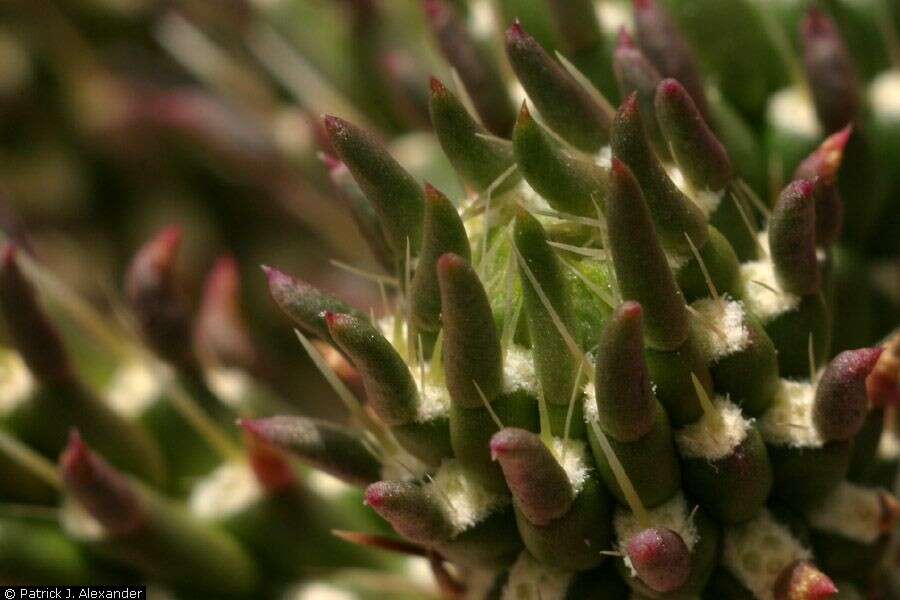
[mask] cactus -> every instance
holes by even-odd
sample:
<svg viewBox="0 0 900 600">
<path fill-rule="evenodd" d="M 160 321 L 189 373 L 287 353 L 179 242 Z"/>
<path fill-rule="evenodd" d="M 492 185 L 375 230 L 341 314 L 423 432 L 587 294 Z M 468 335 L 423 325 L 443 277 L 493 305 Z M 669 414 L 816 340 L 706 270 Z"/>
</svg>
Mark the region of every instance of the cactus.
<svg viewBox="0 0 900 600">
<path fill-rule="evenodd" d="M 413 558 L 427 562 L 434 582 L 402 590 L 410 597 L 497 598 L 742 598 L 806 600 L 877 593 L 894 585 L 888 559 L 900 506 L 889 491 L 895 480 L 900 333 L 886 334 L 892 309 L 868 268 L 898 256 L 876 232 L 890 231 L 896 211 L 897 111 L 893 70 L 864 81 L 887 63 L 853 47 L 853 38 L 879 18 L 846 1 L 800 13 L 793 1 L 733 3 L 746 24 L 707 1 L 502 0 L 496 3 L 496 40 L 477 26 L 489 3 L 425 0 L 416 10 L 452 76 L 424 78 L 424 59 L 389 45 L 391 24 L 376 2 L 346 2 L 354 46 L 350 68 L 360 101 L 329 106 L 306 88 L 304 111 L 327 110 L 313 128 L 323 149 L 309 182 L 254 121 L 208 94 L 163 89 L 142 100 L 121 80 L 121 111 L 99 123 L 99 137 L 130 146 L 148 129 L 184 142 L 267 197 L 285 199 L 294 183 L 336 196 L 370 252 L 362 275 L 379 283 L 383 305 L 377 309 L 331 293 L 276 265 L 261 268 L 272 301 L 295 328 L 299 344 L 347 410 L 346 423 L 304 416 L 288 399 L 293 390 L 243 318 L 238 263 L 226 255 L 211 271 L 196 315 L 175 266 L 190 229 L 164 228 L 134 253 L 123 280 L 129 328 L 98 314 L 35 260 L 23 231 L 5 222 L 0 284 L 7 396 L 0 406 L 0 496 L 11 514 L 0 513 L 0 583 L 148 581 L 180 597 L 312 597 L 327 590 L 350 597 L 396 597 Z M 264 64 L 284 40 L 265 20 L 278 10 L 255 6 L 213 17 L 187 2 L 184 11 L 216 36 L 233 36 Z M 112 364 L 100 377 L 86 373 L 77 358 L 83 334 L 103 341 Z M 412 161 L 394 134 L 426 123 L 433 132 Z M 330 87 L 299 58 L 306 87 Z M 629 16 L 621 30 L 603 27 L 612 9 Z M 747 44 L 739 58 L 722 37 L 731 31 Z M 781 26 L 787 22 L 800 33 L 796 52 Z M 319 23 L 328 23 L 311 3 L 295 2 Z M 326 66 L 329 59 L 310 39 L 306 50 Z M 341 237 L 321 221 L 324 238 L 339 246 Z M 86 59 L 99 81 L 110 72 Z"/>
</svg>

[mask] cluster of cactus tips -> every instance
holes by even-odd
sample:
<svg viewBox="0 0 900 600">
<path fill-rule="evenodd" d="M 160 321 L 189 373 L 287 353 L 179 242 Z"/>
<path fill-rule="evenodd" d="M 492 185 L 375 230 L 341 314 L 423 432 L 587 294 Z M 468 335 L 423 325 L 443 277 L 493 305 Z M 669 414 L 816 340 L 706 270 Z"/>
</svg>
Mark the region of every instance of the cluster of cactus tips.
<svg viewBox="0 0 900 600">
<path fill-rule="evenodd" d="M 713 598 L 803 600 L 873 595 L 884 589 L 899 504 L 890 492 L 895 464 L 900 336 L 888 336 L 875 346 L 835 351 L 833 251 L 845 226 L 857 228 L 871 198 L 848 197 L 840 167 L 866 151 L 857 86 L 844 44 L 828 17 L 813 7 L 803 21 L 805 81 L 825 137 L 785 177 L 772 202 L 756 194 L 732 156 L 740 145 L 704 84 L 692 50 L 663 6 L 651 0 L 634 0 L 634 34 L 623 29 L 612 53 L 605 48 L 588 0 L 547 2 L 569 45 L 552 57 L 517 20 L 505 30 L 505 54 L 519 84 L 511 92 L 498 62 L 472 39 L 453 2 L 426 0 L 424 9 L 438 46 L 458 75 L 456 87 L 432 77 L 428 110 L 437 140 L 469 194 L 453 199 L 404 170 L 376 136 L 335 115 L 323 117 L 329 148 L 322 160 L 380 266 L 384 306 L 368 314 L 274 267 L 263 267 L 273 301 L 294 321 L 299 341 L 349 410 L 349 427 L 296 415 L 252 417 L 277 412 L 263 393 L 224 405 L 209 383 L 210 364 L 253 374 L 259 360 L 237 314 L 234 265 L 226 260 L 214 269 L 195 328 L 173 274 L 180 231 L 166 229 L 136 254 L 124 289 L 149 361 L 174 381 L 166 401 L 117 413 L 83 385 L 31 286 L 35 270 L 23 249 L 7 244 L 0 267 L 0 299 L 9 337 L 40 387 L 4 424 L 37 451 L 3 438 L 22 498 L 64 495 L 63 536 L 143 577 L 215 597 L 268 593 L 258 560 L 285 579 L 300 574 L 291 564 L 316 556 L 315 545 L 345 541 L 285 536 L 308 508 L 293 458 L 363 491 L 362 498 L 394 531 L 378 530 L 371 520 L 340 524 L 345 539 L 430 559 L 441 594 L 460 598 Z M 254 503 L 210 515 L 184 483 L 234 459 L 240 429 L 258 491 Z M 191 500 L 190 514 L 157 491 Z M 47 466 L 39 454 L 60 456 L 58 470 Z M 378 562 L 362 550 L 354 559 Z M 517 113 L 511 97 L 525 97 Z"/>
</svg>

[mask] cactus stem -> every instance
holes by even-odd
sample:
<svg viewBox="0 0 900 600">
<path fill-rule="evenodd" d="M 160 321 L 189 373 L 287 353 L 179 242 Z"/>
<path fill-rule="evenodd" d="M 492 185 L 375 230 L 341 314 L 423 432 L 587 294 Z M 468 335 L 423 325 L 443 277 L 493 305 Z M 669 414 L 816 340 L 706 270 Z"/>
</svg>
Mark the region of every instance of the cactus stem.
<svg viewBox="0 0 900 600">
<path fill-rule="evenodd" d="M 363 409 L 358 400 L 334 372 L 318 351 L 301 331 L 295 328 L 295 334 L 315 365 L 332 388 L 336 393 L 352 416 L 378 441 L 382 450 L 379 454 L 390 457 L 396 454 L 397 447 L 378 423 Z"/>
<path fill-rule="evenodd" d="M 498 430 L 502 430 L 504 427 L 499 417 L 493 409 L 484 393 L 478 384 L 473 378 L 472 383 L 481 399 L 485 408 L 497 426 Z"/>
<path fill-rule="evenodd" d="M 599 442 L 616 480 L 624 495 L 628 505 L 641 527 L 646 528 L 650 526 L 649 515 L 631 480 L 614 451 L 608 439 L 596 420 L 591 420 L 590 425 Z"/>
<path fill-rule="evenodd" d="M 404 311 L 403 315 L 406 323 L 406 358 L 408 363 L 414 363 L 417 359 L 415 330 L 412 315 L 412 302 L 409 296 L 411 288 L 412 271 L 411 256 L 411 242 L 409 237 L 406 237 L 405 252 L 405 261 L 403 267 L 404 300 L 403 305 Z"/>
<path fill-rule="evenodd" d="M 611 114 L 615 109 L 606 98 L 587 77 L 584 73 L 580 70 L 567 58 L 558 50 L 555 53 L 556 57 L 565 69 L 573 78 L 580 85 L 584 88 L 595 102 Z"/>
<path fill-rule="evenodd" d="M 430 364 L 430 368 L 428 373 L 430 381 L 435 384 L 444 384 L 443 353 L 443 346 L 444 330 L 440 328 L 435 339 L 434 349 L 432 353 Z"/>
<path fill-rule="evenodd" d="M 709 271 L 696 246 L 685 231 L 685 237 L 691 251 L 703 275 L 710 294 L 716 304 L 717 305 L 721 306 L 721 299 L 719 294 L 710 275 Z"/>
<path fill-rule="evenodd" d="M 0 451 L 17 463 L 55 489 L 62 490 L 62 483 L 59 475 L 54 465 L 41 455 L 5 431 L 0 428 Z"/>
<path fill-rule="evenodd" d="M 591 365 L 587 362 L 587 358 L 565 326 L 543 290 L 529 266 L 515 245 L 514 243 L 511 247 L 517 258 L 518 262 L 534 290 L 558 331 L 575 360 L 586 366 L 589 379 L 593 381 Z"/>
</svg>

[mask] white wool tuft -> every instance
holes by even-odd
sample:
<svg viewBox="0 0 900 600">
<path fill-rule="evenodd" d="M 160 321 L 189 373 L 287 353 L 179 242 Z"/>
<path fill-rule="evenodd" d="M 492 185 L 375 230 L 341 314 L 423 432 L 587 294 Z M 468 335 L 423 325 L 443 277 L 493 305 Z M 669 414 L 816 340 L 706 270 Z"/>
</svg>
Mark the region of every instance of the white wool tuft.
<svg viewBox="0 0 900 600">
<path fill-rule="evenodd" d="M 219 367 L 208 369 L 204 372 L 204 378 L 211 391 L 225 404 L 233 408 L 240 408 L 252 390 L 254 384 L 246 372 L 240 369 L 234 368 Z"/>
<path fill-rule="evenodd" d="M 419 403 L 417 409 L 416 422 L 423 423 L 430 421 L 448 414 L 450 406 L 450 398 L 449 393 L 444 385 L 434 383 L 430 378 L 431 363 L 427 362 L 421 371 L 415 367 L 410 370 L 419 392 Z M 424 383 L 421 378 L 424 371 Z"/>
<path fill-rule="evenodd" d="M 79 503 L 67 497 L 60 508 L 60 525 L 65 532 L 78 540 L 93 541 L 102 540 L 106 535 L 106 531 L 103 525 L 91 515 Z"/>
<path fill-rule="evenodd" d="M 126 418 L 137 418 L 151 405 L 162 396 L 167 385 L 173 376 L 171 370 L 166 367 L 155 369 L 143 362 L 133 361 L 119 368 L 115 373 L 105 392 L 105 399 L 112 409 Z"/>
<path fill-rule="evenodd" d="M 894 431 L 887 427 L 881 435 L 877 449 L 877 456 L 880 460 L 889 461 L 896 461 L 900 456 L 900 439 Z"/>
<path fill-rule="evenodd" d="M 666 528 L 676 533 L 681 537 L 689 551 L 692 551 L 699 540 L 699 534 L 685 498 L 680 491 L 664 504 L 647 510 L 648 522 L 645 526 L 640 523 L 634 513 L 624 508 L 617 508 L 613 522 L 618 542 L 619 551 L 624 555 L 624 562 L 631 572 L 632 576 L 637 576 L 626 553 L 627 542 L 647 527 Z"/>
<path fill-rule="evenodd" d="M 696 338 L 701 351 L 708 362 L 712 363 L 743 350 L 750 344 L 749 331 L 745 323 L 745 314 L 741 303 L 725 297 L 719 303 L 710 298 L 698 300 L 691 304 L 692 308 L 697 312 L 694 318 L 700 321 L 695 328 L 698 334 Z"/>
<path fill-rule="evenodd" d="M 673 272 L 673 273 L 677 274 L 679 270 L 683 267 L 693 258 L 693 253 L 692 255 L 689 250 L 686 254 L 680 255 L 676 255 L 666 252 L 666 258 L 669 265 Z"/>
<path fill-rule="evenodd" d="M 195 484 L 188 499 L 188 506 L 191 513 L 202 519 L 219 520 L 241 511 L 258 500 L 264 495 L 262 489 L 248 462 L 226 462 Z"/>
<path fill-rule="evenodd" d="M 795 87 L 791 87 L 779 91 L 771 96 L 767 109 L 767 121 L 777 127 L 805 137 L 818 139 L 824 134 L 811 101 L 803 91 Z"/>
<path fill-rule="evenodd" d="M 869 98 L 871 106 L 875 114 L 881 117 L 893 119 L 900 119 L 900 73 L 894 70 L 886 71 L 875 78 L 872 82 L 869 88 Z"/>
<path fill-rule="evenodd" d="M 561 571 L 541 563 L 534 559 L 527 551 L 523 551 L 510 570 L 507 583 L 502 593 L 501 600 L 565 600 L 574 575 L 570 572 Z"/>
<path fill-rule="evenodd" d="M 587 383 L 583 391 L 584 399 L 583 416 L 585 423 L 590 424 L 598 421 L 599 417 L 596 399 L 596 390 L 594 385 Z"/>
<path fill-rule="evenodd" d="M 10 350 L 0 350 L 0 415 L 11 413 L 31 396 L 35 389 L 35 382 L 31 373 L 18 353 Z"/>
<path fill-rule="evenodd" d="M 807 513 L 807 519 L 814 529 L 837 534 L 854 541 L 864 544 L 872 544 L 882 535 L 880 522 L 883 511 L 879 490 L 872 488 L 865 488 L 844 480 L 832 493 L 827 496 L 822 504 Z"/>
<path fill-rule="evenodd" d="M 601 148 L 594 157 L 594 162 L 599 166 L 605 169 L 611 169 L 612 153 L 611 146 L 607 145 Z"/>
<path fill-rule="evenodd" d="M 489 0 L 475 0 L 469 4 L 469 12 L 467 25 L 469 30 L 473 37 L 483 40 L 490 40 L 497 28 L 497 24 L 493 7 Z"/>
<path fill-rule="evenodd" d="M 327 501 L 335 500 L 354 489 L 352 486 L 329 474 L 318 470 L 310 470 L 306 475 L 304 482 L 312 491 Z"/>
<path fill-rule="evenodd" d="M 618 35 L 619 31 L 623 28 L 630 31 L 634 29 L 634 24 L 633 15 L 628 3 L 620 2 L 595 2 L 595 10 L 601 26 L 606 34 L 614 37 Z"/>
<path fill-rule="evenodd" d="M 284 600 L 358 600 L 362 597 L 354 592 L 347 590 L 326 582 L 314 582 L 300 584 L 290 590 L 284 595 Z"/>
<path fill-rule="evenodd" d="M 749 590 L 760 600 L 774 600 L 774 586 L 783 569 L 798 560 L 809 559 L 812 553 L 800 545 L 787 528 L 774 520 L 766 509 L 758 517 L 746 523 L 726 528 L 724 538 L 724 550 L 722 560 L 727 569 Z"/>
<path fill-rule="evenodd" d="M 675 438 L 681 454 L 688 458 L 702 458 L 710 460 L 716 460 L 729 456 L 745 439 L 753 422 L 743 417 L 739 407 L 723 397 L 716 397 L 713 402 L 716 412 L 712 415 L 704 413 L 700 419 L 676 432 Z"/>
<path fill-rule="evenodd" d="M 509 503 L 509 499 L 501 495 L 490 493 L 471 478 L 456 459 L 443 461 L 437 472 L 425 487 L 443 506 L 457 534 L 464 532 L 486 518 L 497 509 Z"/>
<path fill-rule="evenodd" d="M 815 386 L 810 383 L 782 379 L 780 387 L 770 407 L 759 420 L 759 429 L 765 441 L 770 444 L 800 448 L 818 448 L 825 445 L 813 422 L 813 409 L 815 393 Z"/>
<path fill-rule="evenodd" d="M 551 452 L 563 468 L 576 495 L 580 492 L 589 475 L 590 467 L 586 457 L 586 444 L 582 441 L 570 439 L 564 442 L 562 438 L 553 437 Z"/>
<path fill-rule="evenodd" d="M 707 217 L 713 213 L 717 209 L 725 194 L 724 189 L 716 192 L 707 189 L 703 190 L 694 189 L 687 181 L 681 169 L 676 166 L 672 166 L 667 169 L 669 177 L 682 193 L 689 197 L 703 212 Z"/>
<path fill-rule="evenodd" d="M 517 345 L 511 345 L 507 350 L 504 362 L 504 380 L 503 391 L 507 393 L 518 391 L 524 391 L 535 397 L 539 396 L 540 389 L 534 365 L 533 351 Z"/>
<path fill-rule="evenodd" d="M 770 258 L 748 262 L 741 264 L 741 274 L 744 281 L 746 292 L 745 302 L 748 310 L 759 318 L 765 324 L 780 315 L 798 308 L 800 300 L 798 296 L 782 290 L 775 277 L 774 266 Z M 760 240 L 765 241 L 764 248 L 768 248 L 767 238 L 766 234 L 761 234 Z"/>
</svg>

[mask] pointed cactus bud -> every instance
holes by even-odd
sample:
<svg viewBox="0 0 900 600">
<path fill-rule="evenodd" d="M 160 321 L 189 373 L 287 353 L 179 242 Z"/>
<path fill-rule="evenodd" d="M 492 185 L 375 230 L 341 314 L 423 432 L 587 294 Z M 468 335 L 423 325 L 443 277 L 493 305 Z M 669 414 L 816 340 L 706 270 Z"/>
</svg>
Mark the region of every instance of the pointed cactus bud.
<svg viewBox="0 0 900 600">
<path fill-rule="evenodd" d="M 332 340 L 324 319 L 325 312 L 331 312 L 352 315 L 361 319 L 367 318 L 364 314 L 336 298 L 273 267 L 261 266 L 267 279 L 270 295 L 282 311 L 303 329 L 327 341 Z"/>
<path fill-rule="evenodd" d="M 882 353 L 882 347 L 846 351 L 839 354 L 827 365 L 817 385 L 813 415 L 814 423 L 822 438 L 826 440 L 848 440 L 855 436 L 862 427 L 869 409 L 869 401 L 866 388 L 866 380 Z"/>
<path fill-rule="evenodd" d="M 325 319 L 331 338 L 350 358 L 362 377 L 368 400 L 376 414 L 387 424 L 392 426 L 408 423 L 415 419 L 418 407 L 418 390 L 407 365 L 391 344 L 371 323 L 368 318 L 359 318 L 352 315 L 326 312 Z"/>
<path fill-rule="evenodd" d="M 662 78 L 658 70 L 644 55 L 636 46 L 624 27 L 619 34 L 617 46 L 614 53 L 614 70 L 622 97 L 628 97 L 631 93 L 636 93 L 641 109 L 642 121 L 649 140 L 658 156 L 664 160 L 668 160 L 670 153 L 658 123 L 655 112 L 654 100 L 656 89 Z"/>
<path fill-rule="evenodd" d="M 835 597 L 838 593 L 838 589 L 829 577 L 823 573 L 809 561 L 801 560 L 790 565 L 783 570 L 775 584 L 774 596 L 775 600 L 824 600 Z"/>
<path fill-rule="evenodd" d="M 131 262 L 125 275 L 125 293 L 131 307 L 138 320 L 144 339 L 160 356 L 178 366 L 192 366 L 194 360 L 189 344 L 184 343 L 190 339 L 190 314 L 184 294 L 176 278 L 175 268 L 182 237 L 182 229 L 177 226 L 170 226 L 161 231 L 138 250 Z"/>
<path fill-rule="evenodd" d="M 116 470 L 101 457 L 93 452 L 82 439 L 76 429 L 70 435 L 68 444 L 59 458 L 60 472 L 67 492 L 73 496 L 81 506 L 107 530 L 115 534 L 123 534 L 134 530 L 140 526 L 143 516 L 140 499 L 134 489 L 133 483 L 125 476 Z"/>
<path fill-rule="evenodd" d="M 447 62 L 456 70 L 481 120 L 490 131 L 498 136 L 505 137 L 509 135 L 515 118 L 514 108 L 499 68 L 492 56 L 480 48 L 477 41 L 473 40 L 465 24 L 448 0 L 425 0 L 424 4 L 426 19 Z"/>
<path fill-rule="evenodd" d="M 697 249 L 702 249 L 708 238 L 708 228 L 706 218 L 700 208 L 685 196 L 670 179 L 659 160 L 649 146 L 642 122 L 636 94 L 632 94 L 623 103 L 616 114 L 613 124 L 611 144 L 615 156 L 625 163 L 638 181 L 660 240 L 666 249 L 686 256 L 690 251 L 690 246 L 685 238 L 686 234 Z"/>
<path fill-rule="evenodd" d="M 243 316 L 240 304 L 240 276 L 237 263 L 232 256 L 226 255 L 217 260 L 207 278 L 201 304 L 194 326 L 194 342 L 198 356 L 213 364 L 228 367 L 238 367 L 251 371 L 258 366 L 259 358 Z"/>
<path fill-rule="evenodd" d="M 608 106 L 601 106 L 565 69 L 549 56 L 536 40 L 524 31 L 517 20 L 506 32 L 506 52 L 514 71 L 546 123 L 565 140 L 582 151 L 592 153 L 599 151 L 609 138 L 612 113 Z"/>
<path fill-rule="evenodd" d="M 421 243 L 421 232 L 424 208 L 424 195 L 415 180 L 387 151 L 375 137 L 346 121 L 334 116 L 324 116 L 324 124 L 330 140 L 338 156 L 347 166 L 358 184 L 377 212 L 395 256 L 404 256 L 408 245 L 412 256 L 417 256 Z"/>
<path fill-rule="evenodd" d="M 557 211 L 595 218 L 597 204 L 601 204 L 607 188 L 607 174 L 601 167 L 560 147 L 532 116 L 524 102 L 513 132 L 513 145 L 519 168 L 530 185 Z"/>
<path fill-rule="evenodd" d="M 685 88 L 675 79 L 666 79 L 659 84 L 655 97 L 656 117 L 677 163 L 690 183 L 699 190 L 720 191 L 732 180 L 732 165 L 726 151 L 706 122 Z"/>
<path fill-rule="evenodd" d="M 645 360 L 642 324 L 643 310 L 638 302 L 627 301 L 616 308 L 603 330 L 597 351 L 595 385 L 599 423 L 605 432 L 619 441 L 629 442 L 638 440 L 652 429 L 655 419 L 656 401 L 653 394 Z"/>
<path fill-rule="evenodd" d="M 443 356 L 446 384 L 453 402 L 465 408 L 478 408 L 483 406 L 485 400 L 492 401 L 502 390 L 502 358 L 500 344 L 487 295 L 475 271 L 464 258 L 454 254 L 445 254 L 437 262 L 437 274 L 439 283 L 444 336 Z"/>
<path fill-rule="evenodd" d="M 519 271 L 523 289 L 524 309 L 529 328 L 537 373 L 545 399 L 549 405 L 565 406 L 569 404 L 577 373 L 577 364 L 561 328 L 571 335 L 573 322 L 571 300 L 568 294 L 558 257 L 546 238 L 546 233 L 540 223 L 526 211 L 520 210 L 516 216 L 514 228 L 514 242 L 516 250 L 520 257 Z"/>
<path fill-rule="evenodd" d="M 842 163 L 846 146 L 852 134 L 852 125 L 848 125 L 824 140 L 821 145 L 800 164 L 794 174 L 794 179 L 810 179 L 815 181 L 816 244 L 821 247 L 826 247 L 834 243 L 839 239 L 842 229 L 844 208 L 837 184 L 838 171 Z"/>
<path fill-rule="evenodd" d="M 425 219 L 423 231 L 423 245 L 411 284 L 410 293 L 411 309 L 413 321 L 418 329 L 429 332 L 437 332 L 440 328 L 441 299 L 438 281 L 437 264 L 442 255 L 452 252 L 469 262 L 471 255 L 467 233 L 456 208 L 445 195 L 426 182 L 425 187 L 426 196 Z"/>
<path fill-rule="evenodd" d="M 883 351 L 866 381 L 868 395 L 874 407 L 881 407 L 900 406 L 900 333 L 896 333 L 884 343 Z"/>
<path fill-rule="evenodd" d="M 536 525 L 546 525 L 564 515 L 570 508 L 574 499 L 574 491 L 565 471 L 538 435 L 521 429 L 507 427 L 497 432 L 490 440 L 491 457 L 500 463 L 505 478 L 518 508 L 528 521 Z"/>
<path fill-rule="evenodd" d="M 436 78 L 432 77 L 430 81 L 431 92 L 429 105 L 432 124 L 436 135 L 444 153 L 464 183 L 472 188 L 481 192 L 486 190 L 500 178 L 516 162 L 509 141 L 487 135 L 488 131 L 475 121 L 460 101 Z M 498 192 L 519 181 L 519 176 L 513 173 L 508 175 L 505 181 L 497 187 Z"/>
<path fill-rule="evenodd" d="M 455 533 L 452 525 L 439 502 L 428 492 L 416 484 L 396 481 L 380 481 L 369 486 L 365 493 L 365 503 L 390 523 L 399 534 L 414 542 L 430 545 L 446 540 Z"/>
<path fill-rule="evenodd" d="M 296 489 L 298 482 L 297 473 L 283 452 L 263 439 L 251 433 L 251 429 L 245 426 L 244 430 L 248 432 L 247 439 L 247 451 L 249 464 L 258 482 L 268 494 L 278 494 L 289 490 Z"/>
<path fill-rule="evenodd" d="M 607 201 L 607 216 L 610 250 L 618 281 L 624 298 L 640 303 L 644 310 L 644 335 L 648 345 L 652 348 L 663 350 L 673 350 L 679 347 L 688 336 L 688 320 L 684 299 L 676 283 L 656 234 L 647 204 L 636 180 L 628 167 L 619 158 L 613 158 L 610 189 Z"/>
<path fill-rule="evenodd" d="M 30 282 L 26 279 L 17 262 L 18 250 L 16 244 L 7 244 L 3 249 L 0 258 L 0 306 L 6 321 L 8 334 L 31 372 L 42 381 L 50 383 L 58 383 L 66 380 L 71 376 L 72 368 L 68 356 L 57 328 L 51 323 L 37 299 L 35 290 Z"/>
<path fill-rule="evenodd" d="M 782 191 L 777 201 L 769 223 L 769 243 L 777 280 L 785 291 L 801 296 L 815 293 L 820 287 L 820 276 L 816 254 L 815 237 L 815 208 L 813 196 L 814 182 L 807 180 L 799 180 L 791 183 Z"/>
<path fill-rule="evenodd" d="M 863 104 L 862 89 L 853 61 L 837 27 L 831 18 L 816 6 L 811 4 L 801 25 L 801 37 L 803 44 L 803 60 L 818 117 L 829 133 L 837 131 L 858 118 Z"/>
<path fill-rule="evenodd" d="M 241 426 L 253 436 L 267 443 L 291 453 L 305 463 L 330 474 L 352 485 L 365 486 L 380 480 L 381 463 L 365 445 L 358 433 L 336 424 L 300 416 L 277 416 L 260 419 L 245 419 L 240 422 Z"/>
<path fill-rule="evenodd" d="M 674 19 L 660 4 L 657 0 L 634 0 L 635 27 L 638 44 L 646 56 L 656 65 L 663 77 L 672 78 L 680 82 L 685 88 L 704 118 L 709 114 L 702 79 L 697 61 L 692 51 Z"/>
<path fill-rule="evenodd" d="M 625 550 L 629 559 L 639 578 L 651 589 L 660 593 L 669 593 L 683 586 L 691 573 L 691 555 L 682 537 L 670 529 L 653 527 L 645 529 L 627 541 Z"/>
</svg>

